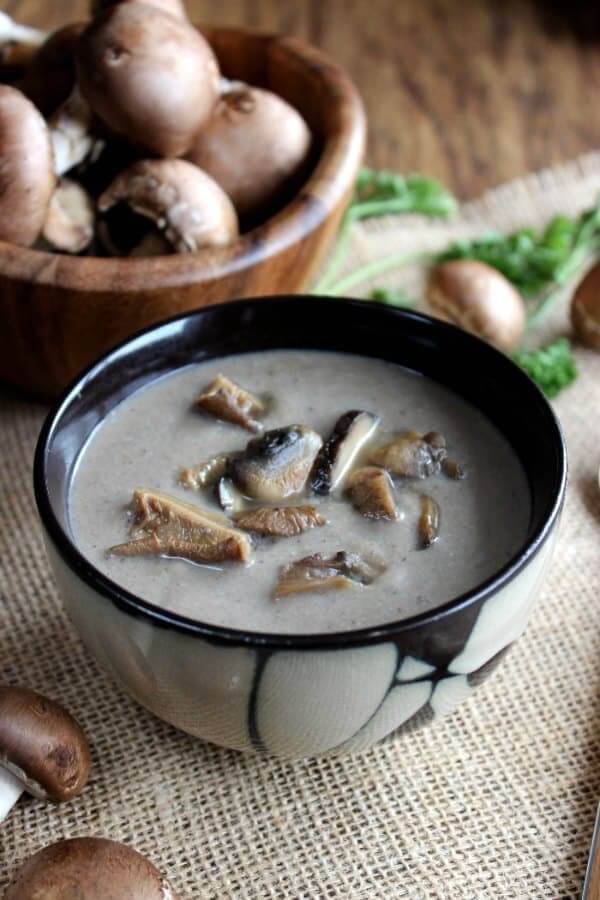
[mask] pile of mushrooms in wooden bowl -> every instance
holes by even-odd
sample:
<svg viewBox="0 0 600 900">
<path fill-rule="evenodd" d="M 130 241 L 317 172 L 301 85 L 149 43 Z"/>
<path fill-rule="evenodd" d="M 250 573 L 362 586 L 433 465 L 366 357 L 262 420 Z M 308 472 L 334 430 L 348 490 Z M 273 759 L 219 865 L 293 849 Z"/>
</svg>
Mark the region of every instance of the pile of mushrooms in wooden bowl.
<svg viewBox="0 0 600 900">
<path fill-rule="evenodd" d="M 0 233 L 0 379 L 43 397 L 53 397 L 88 363 L 133 332 L 175 314 L 238 297 L 297 292 L 309 283 L 332 241 L 352 188 L 364 148 L 365 126 L 361 101 L 350 79 L 320 52 L 296 39 L 225 28 L 198 28 L 189 22 L 180 0 L 126 0 L 92 3 L 90 22 L 69 24 L 50 35 L 17 25 L 0 12 Z"/>
</svg>

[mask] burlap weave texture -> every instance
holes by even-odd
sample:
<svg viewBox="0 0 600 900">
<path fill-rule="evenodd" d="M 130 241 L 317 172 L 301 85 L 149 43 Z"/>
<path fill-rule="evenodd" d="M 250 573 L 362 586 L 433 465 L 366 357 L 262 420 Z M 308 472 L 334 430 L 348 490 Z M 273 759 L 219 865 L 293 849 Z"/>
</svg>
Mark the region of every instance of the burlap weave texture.
<svg viewBox="0 0 600 900">
<path fill-rule="evenodd" d="M 81 719 L 93 743 L 94 771 L 83 798 L 59 808 L 24 798 L 0 830 L 0 892 L 4 889 L 18 862 L 45 844 L 63 837 L 94 834 L 126 841 L 150 857 L 170 877 L 182 896 L 193 900 L 335 898 L 395 898 L 461 900 L 485 898 L 574 898 L 579 895 L 600 787 L 600 492 L 596 483 L 600 458 L 600 354 L 577 350 L 581 378 L 554 403 L 567 435 L 572 473 L 555 562 L 528 630 L 494 676 L 451 716 L 422 731 L 358 756 L 290 764 L 237 754 L 200 743 L 159 722 L 121 693 L 90 658 L 64 615 L 46 561 L 31 491 L 31 454 L 46 409 L 0 389 L 0 680 L 26 684 L 60 700 Z M 505 186 L 464 207 L 452 223 L 434 224 L 396 219 L 370 224 L 354 234 L 353 264 L 401 247 L 409 251 L 444 246 L 452 237 L 545 222 L 557 210 L 573 213 L 591 204 L 600 189 L 600 154 Z M 545 337 L 565 329 L 566 306 L 563 302 L 544 325 Z M 420 273 L 409 271 L 386 281 L 418 292 Z"/>
</svg>

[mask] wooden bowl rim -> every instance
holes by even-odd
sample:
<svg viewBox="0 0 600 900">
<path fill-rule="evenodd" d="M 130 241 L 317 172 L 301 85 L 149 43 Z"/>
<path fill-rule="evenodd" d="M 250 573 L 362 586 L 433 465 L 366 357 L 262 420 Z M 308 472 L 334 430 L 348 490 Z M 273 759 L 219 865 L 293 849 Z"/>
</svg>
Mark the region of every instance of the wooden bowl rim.
<svg viewBox="0 0 600 900">
<path fill-rule="evenodd" d="M 318 229 L 344 197 L 364 151 L 366 136 L 366 118 L 360 94 L 348 74 L 325 53 L 299 38 L 253 29 L 197 25 L 210 39 L 229 34 L 241 34 L 267 45 L 273 45 L 314 73 L 322 86 L 333 98 L 327 130 L 320 155 L 312 172 L 296 196 L 278 213 L 262 224 L 240 236 L 237 241 L 223 248 L 211 248 L 192 254 L 139 258 L 101 257 L 82 257 L 23 247 L 0 241 L 0 276 L 55 288 L 87 292 L 120 291 L 142 291 L 154 287 L 175 287 L 187 285 L 196 280 L 207 281 L 234 274 L 273 257 Z"/>
</svg>

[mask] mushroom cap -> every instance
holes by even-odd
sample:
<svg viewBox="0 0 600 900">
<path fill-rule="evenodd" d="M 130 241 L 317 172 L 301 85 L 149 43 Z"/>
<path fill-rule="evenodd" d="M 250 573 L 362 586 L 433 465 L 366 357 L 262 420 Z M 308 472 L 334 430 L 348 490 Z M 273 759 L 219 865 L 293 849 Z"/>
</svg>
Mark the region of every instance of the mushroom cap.
<svg viewBox="0 0 600 900">
<path fill-rule="evenodd" d="M 203 247 L 226 245 L 236 238 L 238 229 L 236 213 L 229 199 L 215 181 L 191 163 L 178 159 L 143 160 L 136 163 L 116 178 L 98 200 L 98 209 L 102 212 L 107 212 L 119 203 L 125 203 L 136 213 L 153 221 L 178 252 L 194 252 Z"/>
<path fill-rule="evenodd" d="M 596 349 L 600 349 L 600 263 L 596 263 L 588 272 L 579 285 L 573 297 L 571 308 L 571 318 L 575 332 L 580 340 L 587 345 Z"/>
<path fill-rule="evenodd" d="M 32 103 L 19 91 L 6 85 L 0 85 L 0 191 L 0 239 L 24 246 L 29 246 L 34 243 L 44 223 L 47 210 L 55 185 L 53 153 L 48 128 L 42 116 Z"/>
<path fill-rule="evenodd" d="M 525 307 L 521 296 L 509 281 L 496 269 L 480 261 L 465 259 L 457 259 L 437 265 L 431 274 L 427 289 L 427 297 L 432 310 L 438 315 L 506 351 L 514 349 L 519 343 L 525 329 L 526 321 Z"/>
<path fill-rule="evenodd" d="M 185 20 L 188 19 L 183 0 L 92 0 L 90 7 L 90 12 L 93 18 L 104 10 L 116 5 L 120 4 L 136 2 L 145 2 L 166 12 Z"/>
<path fill-rule="evenodd" d="M 276 94 L 259 88 L 235 84 L 221 96 L 210 121 L 197 135 L 186 157 L 204 170 L 216 180 L 231 199 L 239 215 L 243 217 L 267 210 L 276 204 L 279 196 L 300 171 L 307 160 L 311 145 L 311 134 L 306 123 L 297 110 Z"/>
<path fill-rule="evenodd" d="M 91 900 L 178 900 L 178 896 L 156 868 L 142 855 L 126 845 L 107 839 L 88 837 L 60 841 L 45 848 L 32 856 L 20 867 L 5 896 L 5 900 Z"/>
<path fill-rule="evenodd" d="M 114 6 L 99 15 L 84 31 L 77 46 L 76 59 L 79 87 L 94 112 L 112 131 L 123 136 L 132 143 L 163 157 L 178 157 L 188 150 L 195 135 L 211 114 L 218 95 L 220 76 L 216 58 L 207 42 L 193 26 L 146 3 L 133 2 Z"/>
<path fill-rule="evenodd" d="M 61 802 L 69 800 L 82 792 L 87 782 L 90 768 L 90 755 L 86 736 L 77 721 L 60 705 L 27 688 L 5 685 L 0 685 L 0 763 L 21 781 L 28 792 L 39 798 Z"/>
<path fill-rule="evenodd" d="M 21 85 L 23 92 L 38 108 L 46 116 L 50 115 L 70 94 L 75 82 L 75 65 L 74 56 L 76 44 L 85 27 L 85 23 L 72 23 L 53 32 L 44 43 L 40 46 L 27 69 Z"/>
</svg>

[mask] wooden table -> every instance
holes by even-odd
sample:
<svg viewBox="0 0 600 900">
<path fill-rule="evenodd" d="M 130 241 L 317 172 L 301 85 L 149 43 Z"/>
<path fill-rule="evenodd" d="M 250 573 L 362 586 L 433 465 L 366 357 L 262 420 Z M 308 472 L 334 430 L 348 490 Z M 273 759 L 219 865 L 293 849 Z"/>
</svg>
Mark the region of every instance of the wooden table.
<svg viewBox="0 0 600 900">
<path fill-rule="evenodd" d="M 369 162 L 401 171 L 417 170 L 438 176 L 466 199 L 502 181 L 568 159 L 600 145 L 600 116 L 597 109 L 600 92 L 600 15 L 593 0 L 375 0 L 187 0 L 191 17 L 223 24 L 239 24 L 291 33 L 316 43 L 347 67 L 363 92 L 370 123 Z M 64 0 L 52 4 L 39 0 L 11 0 L 2 4 L 3 9 L 26 22 L 50 28 L 85 16 L 88 0 Z"/>
</svg>

